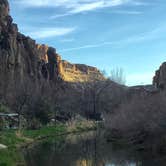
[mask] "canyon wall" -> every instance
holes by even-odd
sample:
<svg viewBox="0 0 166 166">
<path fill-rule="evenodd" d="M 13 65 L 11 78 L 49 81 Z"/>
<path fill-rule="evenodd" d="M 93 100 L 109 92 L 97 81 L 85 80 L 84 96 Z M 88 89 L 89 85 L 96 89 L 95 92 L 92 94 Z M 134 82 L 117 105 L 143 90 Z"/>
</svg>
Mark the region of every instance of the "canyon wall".
<svg viewBox="0 0 166 166">
<path fill-rule="evenodd" d="M 0 0 L 0 77 L 2 80 L 4 75 L 7 81 L 11 81 L 16 80 L 23 81 L 25 77 L 29 77 L 32 80 L 37 83 L 43 79 L 48 80 L 61 79 L 65 81 L 72 82 L 77 82 L 90 81 L 95 78 L 96 79 L 104 79 L 103 75 L 102 75 L 98 69 L 89 66 L 76 64 L 72 64 L 66 61 L 61 60 L 61 57 L 56 53 L 56 49 L 43 44 L 44 45 L 37 44 L 35 40 L 34 40 L 29 37 L 25 36 L 18 31 L 17 24 L 14 24 L 12 18 L 9 14 L 9 5 L 7 0 Z"/>
</svg>

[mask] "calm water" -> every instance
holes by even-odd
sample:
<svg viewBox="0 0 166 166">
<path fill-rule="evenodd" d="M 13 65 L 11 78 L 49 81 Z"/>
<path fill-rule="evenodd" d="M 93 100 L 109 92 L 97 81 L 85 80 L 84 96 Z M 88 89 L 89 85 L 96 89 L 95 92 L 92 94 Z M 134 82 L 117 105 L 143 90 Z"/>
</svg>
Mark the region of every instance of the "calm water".
<svg viewBox="0 0 166 166">
<path fill-rule="evenodd" d="M 29 149 L 24 152 L 25 158 L 28 166 L 166 166 L 166 156 L 160 157 L 162 156 L 152 154 L 148 152 L 142 152 L 134 151 L 133 148 L 127 149 L 118 147 L 109 143 L 107 143 L 101 133 L 97 132 L 89 132 L 87 133 L 80 134 L 75 135 L 71 135 L 64 138 L 61 138 L 60 142 L 53 139 L 48 140 Z"/>
</svg>

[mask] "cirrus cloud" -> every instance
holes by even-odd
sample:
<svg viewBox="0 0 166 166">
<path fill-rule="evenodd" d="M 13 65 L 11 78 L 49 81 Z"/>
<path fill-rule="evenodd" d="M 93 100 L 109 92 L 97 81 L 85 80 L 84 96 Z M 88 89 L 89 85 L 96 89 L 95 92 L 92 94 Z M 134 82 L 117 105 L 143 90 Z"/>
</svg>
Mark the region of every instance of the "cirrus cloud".
<svg viewBox="0 0 166 166">
<path fill-rule="evenodd" d="M 31 0 L 15 0 L 14 3 L 22 6 L 23 7 L 37 7 L 35 8 L 42 7 L 59 7 L 63 8 L 67 10 L 66 13 L 71 14 L 71 13 L 73 14 L 83 12 L 90 11 L 103 8 L 109 7 L 113 7 L 127 4 L 132 5 L 143 5 L 143 3 L 137 0 L 35 0 L 37 1 Z M 64 14 L 62 15 L 68 15 L 66 14 L 62 13 Z"/>
<path fill-rule="evenodd" d="M 75 32 L 76 27 L 65 28 L 61 27 L 57 28 L 58 27 L 47 27 L 49 28 L 45 28 L 35 29 L 37 28 L 29 30 L 28 30 L 24 33 L 27 34 L 29 36 L 30 36 L 36 39 L 48 38 L 52 37 L 63 36 L 73 32 L 74 30 Z"/>
</svg>

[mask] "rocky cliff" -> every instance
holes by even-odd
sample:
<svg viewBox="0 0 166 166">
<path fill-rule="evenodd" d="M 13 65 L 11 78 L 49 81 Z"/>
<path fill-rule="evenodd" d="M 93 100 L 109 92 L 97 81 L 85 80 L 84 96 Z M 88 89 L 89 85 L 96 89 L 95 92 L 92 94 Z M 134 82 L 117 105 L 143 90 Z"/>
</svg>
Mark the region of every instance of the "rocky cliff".
<svg viewBox="0 0 166 166">
<path fill-rule="evenodd" d="M 37 44 L 34 40 L 18 32 L 17 25 L 13 23 L 12 17 L 9 14 L 9 5 L 7 0 L 0 0 L 0 75 L 5 75 L 9 81 L 16 80 L 20 81 L 25 79 L 23 78 L 29 76 L 33 81 L 37 82 L 42 79 L 51 80 L 59 78 L 65 81 L 74 82 L 78 82 L 89 81 L 92 79 L 104 79 L 100 71 L 93 67 L 87 66 L 86 65 L 72 64 L 66 61 L 61 60 L 61 57 L 56 53 L 56 49 L 45 45 L 41 45 Z"/>
<path fill-rule="evenodd" d="M 165 62 L 160 66 L 159 70 L 157 70 L 153 79 L 153 86 L 154 84 L 157 88 L 161 89 L 165 89 L 166 87 L 166 62 Z"/>
<path fill-rule="evenodd" d="M 98 69 L 94 67 L 89 66 L 82 64 L 72 64 L 66 61 L 63 61 L 63 59 L 60 63 L 60 73 L 62 77 L 65 81 L 72 82 L 81 82 L 97 80 L 102 80 L 106 79 L 104 77 Z"/>
<path fill-rule="evenodd" d="M 60 78 L 65 81 L 68 82 L 82 82 L 94 80 L 102 80 L 106 79 L 104 77 L 98 69 L 94 67 L 85 65 L 83 64 L 73 64 L 67 61 L 61 59 L 61 56 L 58 54 L 56 54 L 56 62 L 53 62 L 53 58 L 52 60 L 49 58 L 51 54 L 49 56 L 49 50 L 48 52 L 49 47 L 45 45 L 37 45 L 37 48 L 39 52 L 39 57 L 41 61 L 45 64 L 50 64 L 51 62 L 56 63 L 57 72 Z M 45 66 L 43 66 L 43 70 L 42 73 L 45 73 Z M 55 50 L 51 52 L 54 53 L 52 52 L 56 52 Z"/>
</svg>

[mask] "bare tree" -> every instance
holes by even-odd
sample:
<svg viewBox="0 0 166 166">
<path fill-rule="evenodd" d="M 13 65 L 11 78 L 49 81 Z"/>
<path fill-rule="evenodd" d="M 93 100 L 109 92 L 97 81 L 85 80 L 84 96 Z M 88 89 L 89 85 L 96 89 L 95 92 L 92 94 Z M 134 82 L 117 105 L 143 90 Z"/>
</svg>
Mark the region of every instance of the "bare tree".
<svg viewBox="0 0 166 166">
<path fill-rule="evenodd" d="M 124 85 L 125 85 L 126 81 L 125 74 L 124 75 L 124 70 L 121 68 L 117 68 L 112 70 L 111 71 L 110 76 L 110 80 L 111 80 L 119 84 Z"/>
<path fill-rule="evenodd" d="M 10 101 L 8 102 L 11 107 L 12 111 L 13 111 L 18 114 L 18 123 L 19 129 L 20 131 L 22 127 L 21 120 L 22 117 L 25 117 L 26 111 L 27 113 L 28 105 L 32 103 L 31 102 L 32 96 L 36 94 L 36 90 L 38 90 L 34 87 L 34 83 L 29 79 L 27 78 L 23 80 L 25 81 L 19 81 L 21 82 L 15 81 L 12 88 L 11 89 L 11 95 L 8 100 Z"/>
<path fill-rule="evenodd" d="M 94 117 L 94 120 L 96 115 L 97 117 L 99 113 L 100 115 L 101 111 L 102 110 L 98 109 L 102 107 L 100 105 L 102 104 L 101 101 L 102 100 L 101 97 L 105 90 L 109 87 L 110 83 L 110 81 L 108 80 L 98 81 L 100 80 L 95 80 L 93 81 L 84 83 L 83 85 L 82 92 L 82 110 L 85 112 L 87 117 L 90 115 Z M 97 118 L 96 116 L 96 120 L 97 120 Z"/>
</svg>

